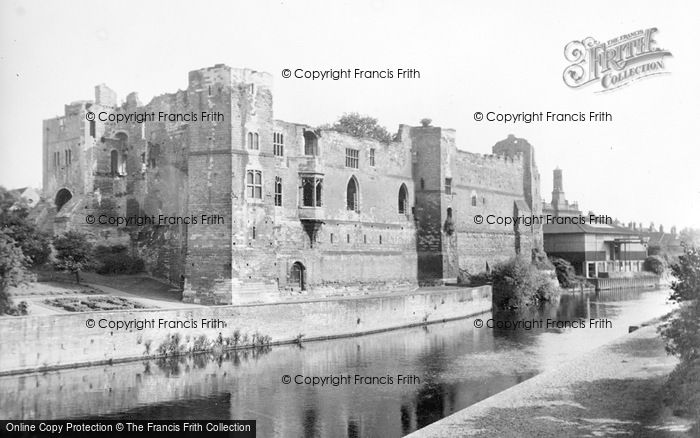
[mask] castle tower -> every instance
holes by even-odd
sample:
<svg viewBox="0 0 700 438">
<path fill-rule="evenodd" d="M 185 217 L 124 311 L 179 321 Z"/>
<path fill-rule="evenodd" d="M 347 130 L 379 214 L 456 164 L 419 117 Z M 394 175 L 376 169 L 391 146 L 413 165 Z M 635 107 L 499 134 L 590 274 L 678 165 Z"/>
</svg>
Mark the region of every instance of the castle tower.
<svg viewBox="0 0 700 438">
<path fill-rule="evenodd" d="M 191 109 L 201 119 L 189 127 L 188 180 L 188 213 L 199 220 L 188 228 L 186 287 L 182 297 L 184 301 L 212 304 L 231 303 L 240 286 L 240 278 L 248 278 L 246 270 L 254 258 L 252 241 L 255 237 L 258 221 L 264 221 L 263 197 L 266 192 L 262 176 L 267 155 L 264 151 L 272 148 L 272 96 L 270 88 L 271 78 L 269 74 L 246 69 L 234 69 L 221 64 L 210 68 L 193 71 L 189 73 L 188 99 Z M 251 180 L 249 185 L 247 180 L 249 172 Z M 206 218 L 215 220 L 207 223 Z M 248 197 L 247 188 L 252 192 Z"/>
<path fill-rule="evenodd" d="M 526 140 L 510 134 L 507 139 L 501 141 L 495 144 L 492 149 L 493 153 L 497 155 L 503 155 L 507 157 L 513 157 L 516 155 L 522 155 L 523 161 L 523 188 L 525 201 L 530 212 L 515 211 L 518 215 L 523 214 L 531 214 L 534 216 L 541 216 L 543 209 L 540 191 L 540 176 L 536 164 L 534 147 Z M 532 244 L 532 250 L 543 250 L 543 245 L 542 228 L 541 224 L 537 223 L 532 225 L 530 236 Z"/>
<path fill-rule="evenodd" d="M 415 204 L 416 240 L 418 263 L 418 279 L 424 281 L 457 277 L 459 266 L 456 237 L 452 213 L 452 179 L 449 173 L 450 148 L 454 148 L 454 131 L 433 126 L 410 127 L 413 162 L 413 175 L 415 191 Z M 406 128 L 401 126 L 402 135 Z"/>
</svg>

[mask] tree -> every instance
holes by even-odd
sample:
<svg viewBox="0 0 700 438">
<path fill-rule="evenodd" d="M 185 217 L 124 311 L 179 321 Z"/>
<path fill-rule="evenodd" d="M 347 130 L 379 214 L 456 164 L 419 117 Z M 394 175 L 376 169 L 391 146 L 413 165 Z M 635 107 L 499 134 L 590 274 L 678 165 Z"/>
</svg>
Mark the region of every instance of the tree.
<svg viewBox="0 0 700 438">
<path fill-rule="evenodd" d="M 643 270 L 646 271 L 651 272 L 655 274 L 660 275 L 665 271 L 665 264 L 663 258 L 658 255 L 651 255 L 645 259 L 643 265 Z"/>
<path fill-rule="evenodd" d="M 677 302 L 680 302 L 693 300 L 698 301 L 700 298 L 700 251 L 694 247 L 685 245 L 684 248 L 684 254 L 678 257 L 678 262 L 671 266 L 672 275 L 677 279 L 671 284 L 672 293 L 670 299 Z"/>
<path fill-rule="evenodd" d="M 388 132 L 386 128 L 378 124 L 378 120 L 369 116 L 363 116 L 357 113 L 346 113 L 341 117 L 331 126 L 326 128 L 351 135 L 360 138 L 371 138 L 384 143 L 389 143 L 393 140 L 393 136 Z"/>
<path fill-rule="evenodd" d="M 48 261 L 51 251 L 49 234 L 41 231 L 28 219 L 28 210 L 26 204 L 22 198 L 14 195 L 0 186 L 0 226 L 21 248 L 24 255 L 29 258 L 30 266 L 39 266 L 44 264 Z"/>
<path fill-rule="evenodd" d="M 16 287 L 33 280 L 33 275 L 28 271 L 27 267 L 29 261 L 17 244 L 4 230 L 0 229 L 0 314 L 22 314 L 27 312 L 18 311 L 13 305 L 8 293 L 9 287 Z"/>
<path fill-rule="evenodd" d="M 87 239 L 85 235 L 74 231 L 70 231 L 61 236 L 55 237 L 53 244 L 56 251 L 56 257 L 55 268 L 75 274 L 76 282 L 80 284 L 80 272 L 90 269 L 94 266 L 93 255 L 93 246 Z"/>
</svg>

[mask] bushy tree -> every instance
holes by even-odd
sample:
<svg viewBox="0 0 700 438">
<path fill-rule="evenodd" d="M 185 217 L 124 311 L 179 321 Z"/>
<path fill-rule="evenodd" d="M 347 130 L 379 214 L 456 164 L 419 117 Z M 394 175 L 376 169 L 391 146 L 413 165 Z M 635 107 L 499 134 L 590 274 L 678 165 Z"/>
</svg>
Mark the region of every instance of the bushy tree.
<svg viewBox="0 0 700 438">
<path fill-rule="evenodd" d="M 644 260 L 643 267 L 644 270 L 659 275 L 663 274 L 666 268 L 664 267 L 666 266 L 664 260 L 661 256 L 657 255 L 651 255 Z"/>
<path fill-rule="evenodd" d="M 694 415 L 696 419 L 695 430 L 700 430 L 700 424 L 696 423 L 700 412 L 700 403 L 698 379 L 700 375 L 700 252 L 694 247 L 685 245 L 684 254 L 678 257 L 678 262 L 671 265 L 671 270 L 676 279 L 671 285 L 672 293 L 670 299 L 680 303 L 680 308 L 669 322 L 663 325 L 660 330 L 662 335 L 666 340 L 666 348 L 668 352 L 679 357 L 681 361 L 672 374 L 668 383 L 666 401 L 680 414 Z"/>
<path fill-rule="evenodd" d="M 96 262 L 96 272 L 100 274 L 135 274 L 143 271 L 145 267 L 145 263 L 143 259 L 132 256 L 128 253 L 128 249 L 125 245 L 104 246 L 100 245 L 95 248 L 94 255 Z"/>
<path fill-rule="evenodd" d="M 4 231 L 0 228 L 0 314 L 25 314 L 26 310 L 19 309 L 13 305 L 8 293 L 8 288 L 19 286 L 33 280 L 33 276 L 27 269 L 29 261 L 15 241 Z"/>
<path fill-rule="evenodd" d="M 28 219 L 28 210 L 26 204 L 21 197 L 15 196 L 4 188 L 0 187 L 0 226 L 21 248 L 23 253 L 29 260 L 30 266 L 39 266 L 44 264 L 48 261 L 51 251 L 49 234 L 41 231 Z"/>
<path fill-rule="evenodd" d="M 499 263 L 495 266 L 491 275 L 493 286 L 493 301 L 496 306 L 502 308 L 515 308 L 550 300 L 558 292 L 556 286 L 544 272 L 540 271 L 526 259 L 519 257 L 513 257 L 507 261 Z"/>
<path fill-rule="evenodd" d="M 89 241 L 85 235 L 74 231 L 70 231 L 61 236 L 55 237 L 53 243 L 56 253 L 56 257 L 55 268 L 75 274 L 76 282 L 80 284 L 80 272 L 93 268 L 95 264 L 93 258 L 93 245 Z"/>
<path fill-rule="evenodd" d="M 577 285 L 577 280 L 574 268 L 570 262 L 564 259 L 557 257 L 551 257 L 551 261 L 555 268 L 556 275 L 560 285 L 565 288 L 573 287 Z"/>
<path fill-rule="evenodd" d="M 362 138 L 371 138 L 384 143 L 389 143 L 393 140 L 393 136 L 389 133 L 385 127 L 379 125 L 378 120 L 369 116 L 364 116 L 357 113 L 347 113 L 342 116 L 331 126 L 324 126 L 323 128 L 329 129 L 348 134 L 355 137 Z"/>
<path fill-rule="evenodd" d="M 672 293 L 670 299 L 677 302 L 680 302 L 700 299 L 700 251 L 694 247 L 684 246 L 684 254 L 678 257 L 678 262 L 671 265 L 671 271 L 676 280 L 671 284 Z"/>
</svg>

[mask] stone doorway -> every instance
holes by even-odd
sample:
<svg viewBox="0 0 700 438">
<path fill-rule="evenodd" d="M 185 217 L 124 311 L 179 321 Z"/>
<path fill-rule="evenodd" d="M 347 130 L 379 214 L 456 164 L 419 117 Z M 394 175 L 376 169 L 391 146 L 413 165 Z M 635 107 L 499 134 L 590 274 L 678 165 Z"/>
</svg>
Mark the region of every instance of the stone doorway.
<svg viewBox="0 0 700 438">
<path fill-rule="evenodd" d="M 297 287 L 302 291 L 306 290 L 306 275 L 305 273 L 306 269 L 301 262 L 296 262 L 291 266 L 290 277 L 290 285 L 296 288 Z"/>
</svg>

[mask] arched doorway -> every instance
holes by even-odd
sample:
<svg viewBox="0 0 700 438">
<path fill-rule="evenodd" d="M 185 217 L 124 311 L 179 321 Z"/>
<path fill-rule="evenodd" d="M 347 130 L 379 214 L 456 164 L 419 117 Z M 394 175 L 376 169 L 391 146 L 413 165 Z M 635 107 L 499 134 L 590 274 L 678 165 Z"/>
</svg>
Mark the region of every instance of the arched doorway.
<svg viewBox="0 0 700 438">
<path fill-rule="evenodd" d="M 302 263 L 297 261 L 292 265 L 290 273 L 290 285 L 293 287 L 299 287 L 300 290 L 306 290 L 305 266 Z"/>
<path fill-rule="evenodd" d="M 359 186 L 356 178 L 353 175 L 348 182 L 346 192 L 346 198 L 347 210 L 359 212 Z"/>
<path fill-rule="evenodd" d="M 58 212 L 66 203 L 72 199 L 72 195 L 70 191 L 67 189 L 63 188 L 57 192 L 55 199 L 55 203 L 57 211 Z"/>
</svg>

